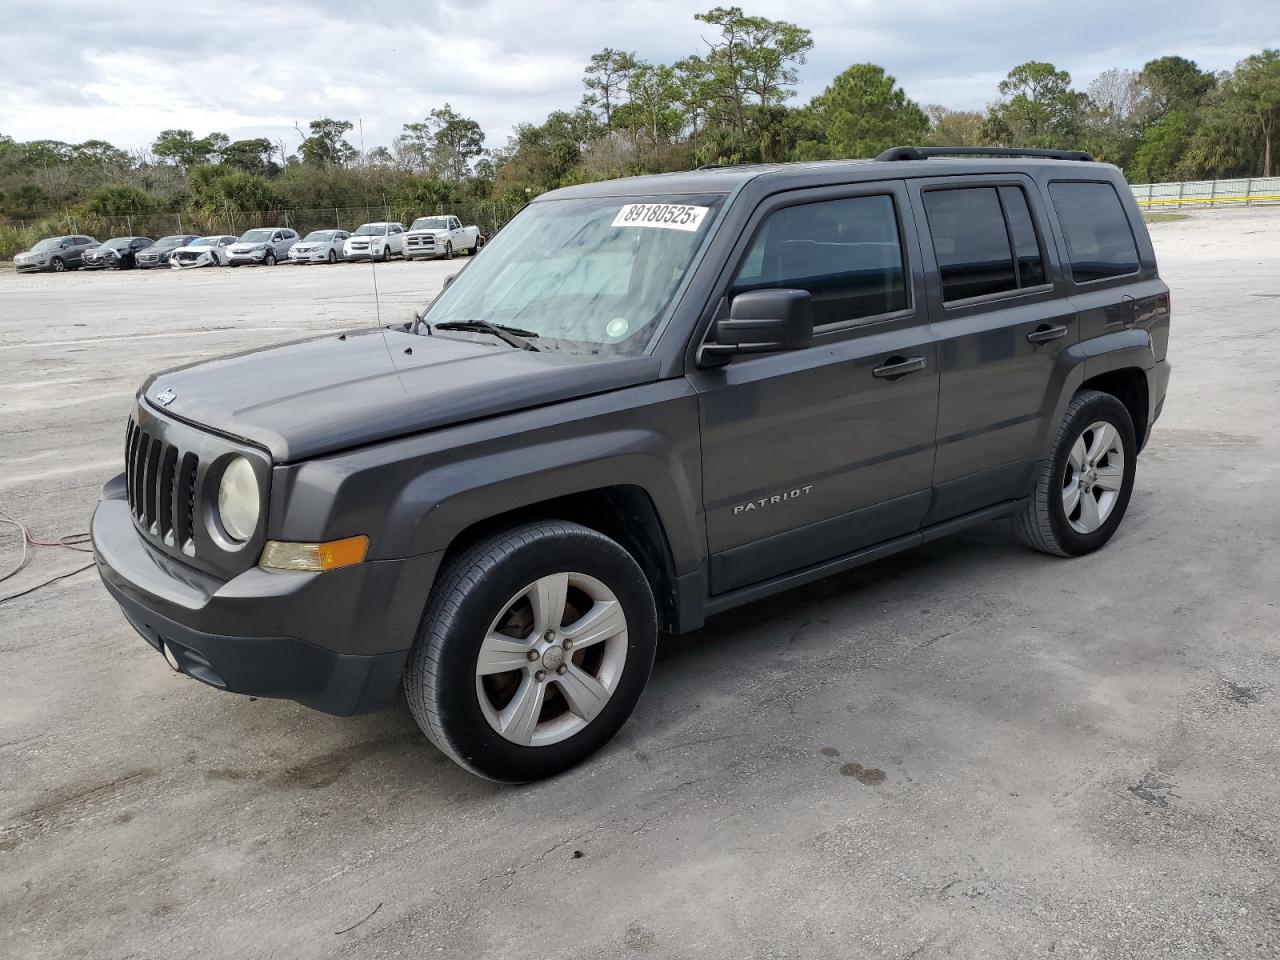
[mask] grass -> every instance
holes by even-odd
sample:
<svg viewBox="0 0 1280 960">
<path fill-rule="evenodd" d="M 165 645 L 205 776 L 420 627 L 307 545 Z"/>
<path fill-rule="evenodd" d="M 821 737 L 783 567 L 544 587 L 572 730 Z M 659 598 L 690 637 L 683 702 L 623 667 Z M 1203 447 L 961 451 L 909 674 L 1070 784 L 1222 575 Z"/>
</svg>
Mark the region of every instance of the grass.
<svg viewBox="0 0 1280 960">
<path fill-rule="evenodd" d="M 1190 214 L 1180 213 L 1146 213 L 1143 218 L 1147 224 L 1177 222 L 1191 219 Z"/>
</svg>

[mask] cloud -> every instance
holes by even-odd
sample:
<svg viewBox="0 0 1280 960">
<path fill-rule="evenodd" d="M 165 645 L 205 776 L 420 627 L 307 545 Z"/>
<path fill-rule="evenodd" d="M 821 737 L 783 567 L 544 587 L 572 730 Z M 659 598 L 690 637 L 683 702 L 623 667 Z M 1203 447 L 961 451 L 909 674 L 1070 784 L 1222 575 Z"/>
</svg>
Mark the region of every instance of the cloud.
<svg viewBox="0 0 1280 960">
<path fill-rule="evenodd" d="M 606 46 L 629 49 L 652 61 L 671 61 L 700 48 L 709 31 L 693 15 L 712 4 L 677 0 L 631 3 L 614 0 L 439 0 L 433 3 L 387 0 L 374 5 L 321 0 L 268 3 L 222 0 L 217 5 L 94 3 L 91 16 L 73 16 L 61 2 L 33 5 L 7 20 L 0 47 L 7 77 L 0 89 L 0 131 L 19 139 L 108 140 L 130 149 L 146 146 L 159 130 L 171 127 L 282 139 L 290 150 L 299 142 L 293 126 L 323 116 L 362 122 L 366 148 L 390 141 L 404 124 L 447 102 L 480 122 L 492 146 L 502 144 L 517 121 L 539 121 L 552 109 L 572 107 L 580 99 L 582 68 L 591 54 Z M 1082 0 L 1067 8 L 1049 0 L 894 3 L 889 0 L 813 0 L 805 4 L 764 0 L 745 4 L 749 12 L 791 20 L 812 30 L 815 44 L 799 85 L 800 102 L 821 90 L 835 74 L 855 62 L 879 62 L 920 102 L 978 109 L 996 97 L 996 84 L 1012 66 L 1029 59 L 1048 60 L 1070 71 L 1081 88 L 1108 66 L 1136 68 L 1153 57 L 1176 52 L 1217 70 L 1266 45 L 1280 46 L 1280 7 L 1271 0 L 1219 0 L 1208 17 L 1203 2 L 1141 0 L 1127 4 Z"/>
</svg>

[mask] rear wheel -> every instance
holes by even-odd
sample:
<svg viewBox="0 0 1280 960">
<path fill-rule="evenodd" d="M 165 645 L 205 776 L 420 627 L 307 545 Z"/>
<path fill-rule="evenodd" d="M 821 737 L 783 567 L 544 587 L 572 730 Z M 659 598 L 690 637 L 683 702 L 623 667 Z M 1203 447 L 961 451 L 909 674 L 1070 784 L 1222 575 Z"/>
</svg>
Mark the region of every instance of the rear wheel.
<svg viewBox="0 0 1280 960">
<path fill-rule="evenodd" d="M 1112 395 L 1087 389 L 1072 398 L 1060 427 L 1052 456 L 1042 464 L 1034 492 L 1014 519 L 1015 529 L 1025 544 L 1040 551 L 1066 557 L 1077 556 L 1097 550 L 1109 541 L 1123 518 L 1133 489 L 1137 448 L 1132 420 L 1126 407 Z"/>
<path fill-rule="evenodd" d="M 656 645 L 656 611 L 648 581 L 633 558 L 616 542 L 593 530 L 560 520 L 525 525 L 484 540 L 461 553 L 441 571 L 410 654 L 403 681 L 411 711 L 426 735 L 453 760 L 478 775 L 503 782 L 522 782 L 550 776 L 576 765 L 609 741 L 630 715 L 648 679 Z"/>
</svg>

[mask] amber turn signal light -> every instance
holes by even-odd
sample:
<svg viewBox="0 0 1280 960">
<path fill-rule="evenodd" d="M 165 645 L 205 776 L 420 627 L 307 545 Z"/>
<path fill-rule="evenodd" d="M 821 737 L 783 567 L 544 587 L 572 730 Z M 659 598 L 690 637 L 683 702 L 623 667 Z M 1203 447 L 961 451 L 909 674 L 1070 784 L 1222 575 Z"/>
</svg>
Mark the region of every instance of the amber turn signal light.
<svg viewBox="0 0 1280 960">
<path fill-rule="evenodd" d="M 322 572 L 363 562 L 367 553 L 368 536 L 361 535 L 320 543 L 300 543 L 268 541 L 264 547 L 259 563 L 261 567 L 272 570 Z"/>
</svg>

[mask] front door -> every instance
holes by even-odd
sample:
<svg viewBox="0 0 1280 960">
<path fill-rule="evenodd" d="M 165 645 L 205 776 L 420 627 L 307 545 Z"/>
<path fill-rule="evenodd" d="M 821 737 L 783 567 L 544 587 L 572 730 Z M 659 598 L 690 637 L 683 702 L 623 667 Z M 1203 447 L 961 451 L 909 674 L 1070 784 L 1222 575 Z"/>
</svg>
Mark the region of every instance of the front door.
<svg viewBox="0 0 1280 960">
<path fill-rule="evenodd" d="M 689 377 L 699 395 L 703 460 L 703 485 L 713 595 L 826 561 L 916 530 L 927 510 L 933 459 L 938 383 L 937 349 L 929 326 L 915 233 L 903 185 L 892 182 L 778 195 L 760 206 L 735 255 L 736 269 L 723 291 L 725 307 L 737 293 L 764 288 L 804 288 L 814 299 L 814 342 L 804 350 L 755 356 L 742 354 L 723 366 L 697 370 Z"/>
</svg>

